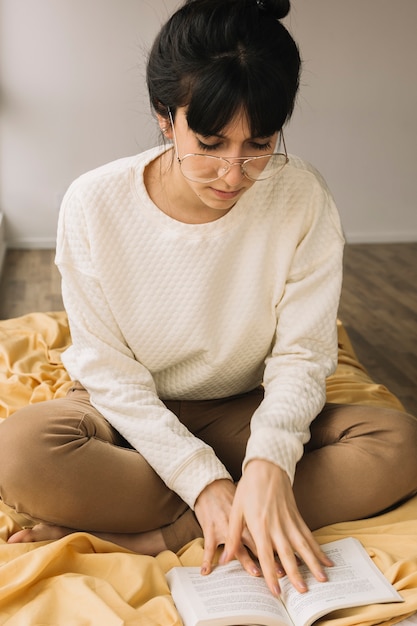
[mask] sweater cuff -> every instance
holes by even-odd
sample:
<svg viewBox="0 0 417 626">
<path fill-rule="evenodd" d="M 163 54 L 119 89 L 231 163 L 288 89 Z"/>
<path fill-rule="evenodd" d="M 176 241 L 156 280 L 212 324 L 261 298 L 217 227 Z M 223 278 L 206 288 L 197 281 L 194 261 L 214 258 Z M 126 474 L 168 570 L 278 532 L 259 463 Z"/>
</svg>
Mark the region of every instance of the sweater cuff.
<svg viewBox="0 0 417 626">
<path fill-rule="evenodd" d="M 200 494 L 206 486 L 216 480 L 224 479 L 233 480 L 230 474 L 211 450 L 204 449 L 198 451 L 179 467 L 168 483 L 168 487 L 177 493 L 188 505 L 192 509 L 194 509 L 195 502 Z"/>
<path fill-rule="evenodd" d="M 298 437 L 291 433 L 273 428 L 264 428 L 253 433 L 249 439 L 247 446 L 247 450 L 243 464 L 243 472 L 250 460 L 261 459 L 269 461 L 277 465 L 287 473 L 292 484 L 294 480 L 296 465 L 302 456 L 304 448 L 303 444 Z"/>
</svg>

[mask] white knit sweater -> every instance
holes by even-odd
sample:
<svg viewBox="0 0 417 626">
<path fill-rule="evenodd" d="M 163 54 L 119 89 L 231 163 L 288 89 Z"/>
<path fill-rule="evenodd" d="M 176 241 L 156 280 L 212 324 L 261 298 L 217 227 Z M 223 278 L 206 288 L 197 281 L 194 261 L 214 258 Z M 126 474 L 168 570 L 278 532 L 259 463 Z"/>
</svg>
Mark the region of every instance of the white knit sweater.
<svg viewBox="0 0 417 626">
<path fill-rule="evenodd" d="M 325 403 L 325 379 L 334 369 L 337 357 L 336 317 L 341 284 L 343 237 L 337 212 L 328 190 L 317 172 L 294 157 L 279 177 L 255 183 L 229 213 L 214 222 L 194 225 L 176 221 L 159 210 L 148 197 L 143 180 L 144 167 L 161 152 L 159 147 L 134 157 L 122 159 L 81 176 L 71 186 L 64 199 L 59 221 L 56 261 L 62 276 L 63 297 L 69 320 L 73 344 L 62 357 L 71 378 L 79 380 L 91 394 L 91 400 L 113 426 L 146 458 L 169 487 L 192 507 L 203 488 L 215 479 L 231 477 L 211 448 L 192 435 L 166 407 L 159 398 L 193 400 L 225 397 L 251 390 L 263 382 L 266 397 L 253 416 L 245 463 L 254 458 L 269 459 L 286 470 L 291 479 L 309 436 L 309 425 Z"/>
</svg>

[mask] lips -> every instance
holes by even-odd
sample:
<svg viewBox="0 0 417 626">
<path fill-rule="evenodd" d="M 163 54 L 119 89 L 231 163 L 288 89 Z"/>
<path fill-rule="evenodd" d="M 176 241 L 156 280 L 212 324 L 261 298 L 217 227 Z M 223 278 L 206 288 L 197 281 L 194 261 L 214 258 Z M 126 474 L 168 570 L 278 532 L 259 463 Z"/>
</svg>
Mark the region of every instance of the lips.
<svg viewBox="0 0 417 626">
<path fill-rule="evenodd" d="M 233 200 L 237 198 L 241 194 L 243 190 L 239 189 L 235 191 L 225 191 L 217 189 L 212 187 L 213 188 L 211 188 L 213 192 L 219 199 L 224 200 Z"/>
</svg>

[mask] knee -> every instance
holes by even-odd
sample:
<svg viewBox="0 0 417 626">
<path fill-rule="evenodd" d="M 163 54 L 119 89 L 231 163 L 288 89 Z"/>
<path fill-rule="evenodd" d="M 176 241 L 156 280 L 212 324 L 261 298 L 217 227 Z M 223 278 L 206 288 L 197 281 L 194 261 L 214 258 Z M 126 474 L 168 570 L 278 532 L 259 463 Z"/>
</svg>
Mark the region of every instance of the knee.
<svg viewBox="0 0 417 626">
<path fill-rule="evenodd" d="M 24 407 L 6 419 L 0 426 L 0 498 L 12 506 L 17 502 L 27 499 L 29 493 L 32 493 L 34 498 L 49 484 L 55 480 L 59 467 L 60 449 L 69 447 L 70 442 L 78 441 L 82 435 L 79 428 L 80 416 L 74 415 L 72 419 L 63 418 L 60 411 L 60 400 L 53 400 Z"/>
<path fill-rule="evenodd" d="M 32 405 L 18 411 L 6 419 L 0 426 L 0 496 L 5 502 L 10 501 L 11 495 L 18 491 L 21 484 L 29 484 L 38 473 L 42 471 L 42 465 L 45 460 L 44 452 L 40 449 L 42 447 L 45 424 L 38 416 L 37 412 L 38 406 Z"/>
<path fill-rule="evenodd" d="M 378 475 L 380 484 L 385 483 L 387 490 L 390 484 L 393 490 L 397 490 L 404 495 L 415 493 L 417 489 L 417 419 L 406 413 L 394 409 L 371 406 L 358 406 L 341 407 L 333 416 L 332 425 L 339 424 L 341 436 L 338 443 L 348 444 L 351 450 L 355 450 L 357 461 L 363 470 Z"/>
<path fill-rule="evenodd" d="M 413 494 L 417 492 L 417 419 L 407 413 L 388 409 L 381 412 L 378 422 L 378 431 L 373 435 L 376 440 L 380 438 L 383 443 L 384 459 L 387 467 L 391 473 L 390 481 L 397 482 L 399 490 L 403 492 L 404 496 Z"/>
<path fill-rule="evenodd" d="M 416 475 L 417 473 L 417 418 L 409 414 L 405 413 L 396 415 L 396 422 L 399 432 L 400 430 L 401 450 L 408 456 L 403 460 L 413 464 L 416 469 Z"/>
<path fill-rule="evenodd" d="M 39 441 L 39 433 L 34 433 L 32 428 L 36 425 L 37 420 L 32 418 L 30 407 L 25 407 L 8 417 L 0 426 L 0 468 L 1 466 L 0 479 L 2 480 L 8 468 L 17 463 L 21 463 L 25 459 L 27 463 L 31 461 L 27 458 L 29 441 Z"/>
<path fill-rule="evenodd" d="M 377 429 L 395 451 L 412 460 L 417 464 L 417 419 L 410 414 L 390 409 L 385 409 L 380 412 L 376 425 Z"/>
</svg>

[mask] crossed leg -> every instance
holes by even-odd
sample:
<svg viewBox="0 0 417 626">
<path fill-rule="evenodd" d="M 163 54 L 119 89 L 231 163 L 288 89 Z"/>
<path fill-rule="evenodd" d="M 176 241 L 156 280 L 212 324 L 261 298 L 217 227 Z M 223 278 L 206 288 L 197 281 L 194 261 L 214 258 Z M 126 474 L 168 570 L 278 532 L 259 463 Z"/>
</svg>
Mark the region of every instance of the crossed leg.
<svg viewBox="0 0 417 626">
<path fill-rule="evenodd" d="M 20 530 L 9 538 L 10 543 L 56 539 L 80 529 L 139 553 L 154 555 L 167 548 L 175 551 L 202 533 L 194 514 L 178 496 L 169 490 L 139 453 L 134 450 L 89 403 L 88 393 L 78 388 L 64 400 L 56 400 L 22 409 L 0 425 L 0 498 L 16 510 L 38 521 L 33 527 Z M 417 492 L 417 420 L 401 412 L 373 407 L 338 405 L 327 405 L 311 425 L 311 438 L 297 467 L 293 490 L 300 511 L 311 530 L 327 524 L 372 516 Z M 197 402 L 167 402 L 167 407 L 178 415 L 182 422 L 195 434 L 211 445 L 237 482 L 249 434 L 250 419 L 262 399 L 262 392 L 257 391 L 217 401 Z"/>
</svg>

